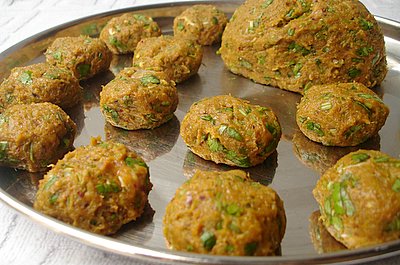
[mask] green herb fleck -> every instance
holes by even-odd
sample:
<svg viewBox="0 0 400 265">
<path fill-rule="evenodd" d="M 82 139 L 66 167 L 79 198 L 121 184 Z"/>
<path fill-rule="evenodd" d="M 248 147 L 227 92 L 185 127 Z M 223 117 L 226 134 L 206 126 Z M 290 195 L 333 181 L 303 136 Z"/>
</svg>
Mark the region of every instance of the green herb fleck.
<svg viewBox="0 0 400 265">
<path fill-rule="evenodd" d="M 241 157 L 236 154 L 237 153 L 231 150 L 228 150 L 226 153 L 226 158 L 232 162 L 237 166 L 242 167 L 249 167 L 251 166 L 250 159 L 247 157 Z"/>
<path fill-rule="evenodd" d="M 145 75 L 147 76 L 143 76 L 140 80 L 142 84 L 142 85 L 146 86 L 150 84 L 160 84 L 160 80 L 155 76 L 151 75 Z"/>
<path fill-rule="evenodd" d="M 207 144 L 211 152 L 219 152 L 224 150 L 225 149 L 223 145 L 220 143 L 219 139 L 213 138 L 212 138 L 209 136 L 207 140 Z"/>
<path fill-rule="evenodd" d="M 242 136 L 238 131 L 231 127 L 229 127 L 226 125 L 221 125 L 219 129 L 219 133 L 221 134 L 225 133 L 230 137 L 238 141 L 243 141 L 243 137 Z"/>
<path fill-rule="evenodd" d="M 242 210 L 237 204 L 228 204 L 226 208 L 226 212 L 230 215 L 235 216 L 239 216 L 241 214 Z"/>
<path fill-rule="evenodd" d="M 287 33 L 289 36 L 293 36 L 295 33 L 295 29 L 291 28 L 289 28 Z"/>
<path fill-rule="evenodd" d="M 360 93 L 356 95 L 358 96 L 365 99 L 372 99 L 377 101 L 381 103 L 383 103 L 382 99 L 381 99 L 378 97 L 374 95 L 368 94 Z"/>
<path fill-rule="evenodd" d="M 356 54 L 359 56 L 365 57 L 367 56 L 374 51 L 373 47 L 362 47 L 360 48 L 356 51 Z"/>
<path fill-rule="evenodd" d="M 288 47 L 288 50 L 293 52 L 300 53 L 304 56 L 305 56 L 311 53 L 311 51 L 307 49 L 303 46 L 299 44 L 298 44 L 295 42 L 291 42 Z"/>
<path fill-rule="evenodd" d="M 212 23 L 215 25 L 217 25 L 219 22 L 217 17 L 213 16 L 212 19 Z"/>
<path fill-rule="evenodd" d="M 314 131 L 317 135 L 321 137 L 325 135 L 322 129 L 321 128 L 320 124 L 312 122 L 313 121 L 307 121 L 306 124 L 306 128 L 309 130 Z"/>
<path fill-rule="evenodd" d="M 384 163 L 389 161 L 389 157 L 385 156 L 377 156 L 379 157 L 375 157 L 373 158 L 374 162 L 379 163 Z"/>
<path fill-rule="evenodd" d="M 232 253 L 235 249 L 233 245 L 226 245 L 225 248 L 225 252 L 230 253 Z"/>
<path fill-rule="evenodd" d="M 131 157 L 126 157 L 125 161 L 126 165 L 127 165 L 132 168 L 135 168 L 136 165 L 141 166 L 147 168 L 149 167 L 147 165 L 143 160 L 139 159 L 135 159 Z"/>
<path fill-rule="evenodd" d="M 252 64 L 248 61 L 244 59 L 241 57 L 237 60 L 239 60 L 239 64 L 245 68 L 247 69 L 251 69 L 252 68 Z"/>
<path fill-rule="evenodd" d="M 177 28 L 179 31 L 183 31 L 185 27 L 184 26 L 184 25 L 180 20 L 177 24 Z"/>
<path fill-rule="evenodd" d="M 79 74 L 79 78 L 83 78 L 88 76 L 90 72 L 91 69 L 91 65 L 89 64 L 78 64 L 76 68 Z"/>
<path fill-rule="evenodd" d="M 52 56 L 55 60 L 60 61 L 62 60 L 62 55 L 61 51 L 57 51 L 53 53 Z"/>
<path fill-rule="evenodd" d="M 359 25 L 360 25 L 362 29 L 367 30 L 371 30 L 373 27 L 373 23 L 363 18 L 360 18 L 359 21 Z"/>
<path fill-rule="evenodd" d="M 96 187 L 97 192 L 102 195 L 104 196 L 112 192 L 116 193 L 117 192 L 121 191 L 121 189 L 119 185 L 113 181 L 112 181 L 109 183 L 97 184 Z"/>
<path fill-rule="evenodd" d="M 293 15 L 295 11 L 293 8 L 291 9 L 287 12 L 286 17 L 287 17 L 291 18 Z"/>
<path fill-rule="evenodd" d="M 108 113 L 115 122 L 118 122 L 119 120 L 119 116 L 117 112 L 113 109 L 109 107 L 108 107 L 105 103 L 102 107 L 104 111 Z"/>
<path fill-rule="evenodd" d="M 362 129 L 363 126 L 361 125 L 355 125 L 351 127 L 344 133 L 344 134 L 346 138 L 348 138 L 357 132 L 361 129 Z"/>
<path fill-rule="evenodd" d="M 355 100 L 354 102 L 365 110 L 368 114 L 369 115 L 371 114 L 371 110 L 370 109 L 367 105 L 362 102 Z"/>
<path fill-rule="evenodd" d="M 348 76 L 352 78 L 355 78 L 361 74 L 361 70 L 357 68 L 353 67 L 349 69 L 348 72 Z"/>
<path fill-rule="evenodd" d="M 249 256 L 253 256 L 254 255 L 256 251 L 258 246 L 258 242 L 249 242 L 251 243 L 247 243 L 244 248 L 245 254 L 245 255 Z"/>
<path fill-rule="evenodd" d="M 400 230 L 400 216 L 398 216 L 393 220 L 391 220 L 393 221 L 389 223 L 385 229 L 385 231 L 396 231 Z"/>
<path fill-rule="evenodd" d="M 117 39 L 115 36 L 111 35 L 109 38 L 109 43 L 113 46 L 123 51 L 127 49 L 126 45 Z"/>
<path fill-rule="evenodd" d="M 203 246 L 207 251 L 209 251 L 213 248 L 216 243 L 216 237 L 213 232 L 204 231 L 201 236 L 200 238 L 201 242 L 202 240 Z"/>
<path fill-rule="evenodd" d="M 203 120 L 211 122 L 214 124 L 215 122 L 214 118 L 210 115 L 208 114 L 206 115 L 202 115 L 200 118 Z"/>
<path fill-rule="evenodd" d="M 365 161 L 369 159 L 371 157 L 368 154 L 364 153 L 356 153 L 351 156 L 352 161 L 356 163 L 360 163 Z"/>
<path fill-rule="evenodd" d="M 296 78 L 300 77 L 301 75 L 300 69 L 301 70 L 303 66 L 302 63 L 299 62 L 295 64 L 293 68 L 293 73 Z"/>
<path fill-rule="evenodd" d="M 400 192 L 400 179 L 398 178 L 397 178 L 392 186 L 392 190 L 396 192 Z"/>
<path fill-rule="evenodd" d="M 25 85 L 33 84 L 32 83 L 32 71 L 27 70 L 29 71 L 24 71 L 19 77 L 19 81 Z"/>
</svg>

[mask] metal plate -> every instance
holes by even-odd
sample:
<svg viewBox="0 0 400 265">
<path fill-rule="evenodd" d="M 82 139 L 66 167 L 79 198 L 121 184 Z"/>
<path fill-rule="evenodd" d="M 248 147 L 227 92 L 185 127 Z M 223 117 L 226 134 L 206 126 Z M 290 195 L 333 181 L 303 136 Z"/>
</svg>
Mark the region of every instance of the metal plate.
<svg viewBox="0 0 400 265">
<path fill-rule="evenodd" d="M 300 95 L 274 88 L 257 84 L 231 73 L 225 68 L 221 59 L 215 54 L 219 46 L 205 47 L 203 62 L 198 74 L 178 86 L 180 102 L 174 118 L 169 122 L 157 129 L 131 132 L 120 130 L 106 124 L 99 110 L 98 103 L 101 86 L 109 82 L 120 69 L 130 65 L 131 56 L 115 56 L 109 71 L 81 84 L 85 90 L 85 102 L 68 112 L 78 125 L 79 134 L 75 141 L 75 146 L 88 144 L 91 136 L 111 137 L 133 147 L 149 164 L 153 187 L 145 213 L 140 219 L 125 226 L 115 235 L 111 237 L 100 236 L 72 227 L 33 210 L 32 205 L 37 188 L 38 180 L 43 176 L 0 167 L 0 199 L 27 216 L 56 231 L 69 236 L 79 241 L 102 249 L 136 258 L 168 263 L 217 264 L 315 264 L 352 261 L 354 263 L 400 254 L 400 240 L 372 247 L 355 250 L 320 254 L 314 249 L 309 230 L 309 216 L 319 208 L 311 193 L 319 176 L 318 166 L 324 165 L 325 161 L 321 164 L 310 162 L 310 153 L 315 157 L 334 159 L 338 152 L 345 153 L 351 149 L 325 148 L 300 138 L 295 121 L 295 111 Z M 179 135 L 180 122 L 191 104 L 203 97 L 229 93 L 239 98 L 248 99 L 251 103 L 271 107 L 277 115 L 283 128 L 283 135 L 276 153 L 267 159 L 266 163 L 246 170 L 257 180 L 273 187 L 284 201 L 288 222 L 285 236 L 281 245 L 282 257 L 236 257 L 201 255 L 191 253 L 171 251 L 166 248 L 162 231 L 162 220 L 166 206 L 179 186 L 192 175 L 195 169 L 228 169 L 206 161 L 189 152 Z M 97 36 L 102 25 L 110 18 L 126 12 L 136 11 L 152 16 L 160 25 L 164 34 L 171 34 L 173 18 L 195 2 L 182 2 L 125 9 L 101 14 L 74 21 L 41 33 L 23 41 L 0 54 L 0 79 L 7 77 L 13 67 L 26 65 L 44 61 L 43 53 L 47 47 L 56 37 L 86 34 Z M 369 142 L 367 148 L 379 149 L 395 157 L 399 157 L 400 143 L 400 93 L 398 87 L 400 83 L 400 24 L 383 18 L 377 18 L 385 36 L 389 69 L 387 76 L 382 85 L 376 92 L 381 95 L 391 111 L 386 123 L 380 132 L 380 136 Z M 218 8 L 230 15 L 242 1 L 212 1 Z M 296 149 L 301 155 L 296 155 Z"/>
</svg>

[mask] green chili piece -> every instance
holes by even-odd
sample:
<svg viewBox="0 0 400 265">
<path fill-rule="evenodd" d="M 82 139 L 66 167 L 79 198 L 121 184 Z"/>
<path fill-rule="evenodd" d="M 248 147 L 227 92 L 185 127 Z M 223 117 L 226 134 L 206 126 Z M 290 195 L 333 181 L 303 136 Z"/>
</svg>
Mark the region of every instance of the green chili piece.
<svg viewBox="0 0 400 265">
<path fill-rule="evenodd" d="M 371 157 L 368 154 L 364 153 L 356 153 L 351 156 L 352 161 L 356 163 L 360 163 L 365 161 L 369 159 Z"/>
<path fill-rule="evenodd" d="M 85 77 L 89 75 L 91 69 L 91 65 L 89 64 L 78 64 L 76 68 L 79 74 L 80 79 L 81 78 Z"/>
<path fill-rule="evenodd" d="M 337 215 L 341 215 L 345 213 L 341 196 L 341 187 L 340 183 L 336 182 L 335 182 L 332 187 L 332 195 L 334 214 Z"/>
<path fill-rule="evenodd" d="M 27 85 L 32 84 L 33 80 L 32 79 L 32 71 L 27 70 L 29 71 L 24 71 L 19 77 L 19 81 L 25 85 Z"/>
<path fill-rule="evenodd" d="M 382 163 L 387 162 L 389 161 L 389 157 L 385 156 L 378 156 L 380 157 L 375 157 L 373 158 L 374 162 L 378 163 Z"/>
<path fill-rule="evenodd" d="M 44 190 L 48 190 L 58 179 L 58 176 L 54 175 L 51 175 L 47 182 L 44 184 L 43 188 Z"/>
<path fill-rule="evenodd" d="M 142 85 L 146 86 L 150 84 L 160 84 L 160 80 L 155 76 L 151 75 L 145 75 L 147 76 L 143 76 L 140 80 L 142 84 Z"/>
<path fill-rule="evenodd" d="M 202 115 L 200 118 L 203 120 L 211 122 L 214 124 L 215 122 L 214 118 L 210 115 L 208 114 L 206 115 Z"/>
<path fill-rule="evenodd" d="M 348 138 L 354 134 L 355 133 L 359 131 L 363 126 L 364 125 L 355 125 L 351 127 L 344 133 L 344 134 L 346 138 Z"/>
<path fill-rule="evenodd" d="M 336 230 L 341 230 L 343 228 L 343 224 L 342 219 L 338 216 L 332 216 L 330 219 L 330 223 L 333 225 Z"/>
<path fill-rule="evenodd" d="M 371 115 L 371 111 L 369 107 L 365 104 L 362 102 L 355 100 L 354 102 L 365 110 L 368 114 L 369 115 Z"/>
<path fill-rule="evenodd" d="M 392 190 L 396 192 L 400 192 L 400 179 L 398 178 L 397 178 L 392 186 Z"/>
<path fill-rule="evenodd" d="M 252 111 L 250 107 L 245 108 L 241 108 L 240 106 L 239 111 L 239 112 L 245 116 L 246 116 L 252 112 L 250 111 Z"/>
<path fill-rule="evenodd" d="M 324 102 L 323 104 L 322 102 L 320 106 L 321 110 L 329 110 L 333 107 L 332 106 L 331 102 Z"/>
<path fill-rule="evenodd" d="M 374 95 L 368 94 L 360 93 L 356 95 L 358 96 L 365 99 L 372 99 L 377 101 L 381 103 L 383 103 L 382 99 L 381 99 L 378 97 Z"/>
<path fill-rule="evenodd" d="M 203 247 L 208 251 L 209 251 L 213 248 L 216 243 L 216 237 L 213 232 L 204 231 L 200 238 L 203 244 Z"/>
<path fill-rule="evenodd" d="M 341 185 L 340 188 L 341 200 L 342 198 L 343 205 L 346 211 L 346 215 L 348 216 L 352 216 L 354 214 L 355 210 L 355 208 L 350 198 L 350 197 L 347 192 L 345 185 Z"/>
<path fill-rule="evenodd" d="M 245 255 L 249 256 L 253 256 L 254 255 L 256 251 L 258 246 L 258 242 L 249 242 L 251 243 L 247 243 L 244 248 L 245 254 Z"/>
<path fill-rule="evenodd" d="M 51 195 L 49 199 L 49 203 L 52 204 L 54 204 L 57 200 L 59 196 L 59 193 L 55 193 Z"/>
</svg>

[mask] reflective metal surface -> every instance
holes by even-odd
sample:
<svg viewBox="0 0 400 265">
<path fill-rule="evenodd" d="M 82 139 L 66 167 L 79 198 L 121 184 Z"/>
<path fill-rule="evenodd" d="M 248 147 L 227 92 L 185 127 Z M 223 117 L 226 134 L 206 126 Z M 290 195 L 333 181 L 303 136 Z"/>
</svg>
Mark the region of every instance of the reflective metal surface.
<svg viewBox="0 0 400 265">
<path fill-rule="evenodd" d="M 310 235 L 310 215 L 319 208 L 311 193 L 320 173 L 337 159 L 353 149 L 323 147 L 304 138 L 299 134 L 295 121 L 295 109 L 301 95 L 258 84 L 229 72 L 224 66 L 222 61 L 216 53 L 218 46 L 205 47 L 203 62 L 198 74 L 178 86 L 180 103 L 173 119 L 157 129 L 130 132 L 115 128 L 105 123 L 98 106 L 100 87 L 109 82 L 120 69 L 131 64 L 131 56 L 115 57 L 109 71 L 83 83 L 85 94 L 84 103 L 76 107 L 68 112 L 78 125 L 80 133 L 75 141 L 75 146 L 88 144 L 91 136 L 101 136 L 108 139 L 112 138 L 129 146 L 138 152 L 150 166 L 151 180 L 154 186 L 149 197 L 149 204 L 146 208 L 145 213 L 139 220 L 124 226 L 114 237 L 104 237 L 80 230 L 43 215 L 32 209 L 32 205 L 41 174 L 33 174 L 0 167 L 0 197 L 3 201 L 27 216 L 54 230 L 67 235 L 83 243 L 113 252 L 137 258 L 166 263 L 219 264 L 317 264 L 338 262 L 355 263 L 400 254 L 400 240 L 372 247 L 350 251 L 346 250 L 330 253 L 318 254 Z M 171 251 L 166 248 L 162 231 L 162 220 L 166 206 L 179 186 L 198 169 L 226 170 L 230 167 L 217 165 L 199 158 L 188 150 L 179 135 L 180 122 L 192 103 L 204 97 L 228 93 L 248 100 L 252 103 L 271 107 L 277 115 L 283 128 L 283 135 L 276 152 L 261 165 L 248 169 L 253 178 L 274 188 L 283 200 L 288 220 L 286 233 L 281 246 L 282 257 L 232 257 L 201 255 L 191 253 Z M 194 3 L 186 2 L 126 9 L 93 16 L 66 24 L 41 33 L 18 44 L 0 54 L 0 79 L 6 78 L 13 67 L 44 61 L 43 53 L 51 42 L 57 37 L 84 34 L 96 36 L 104 23 L 110 18 L 125 12 L 136 11 L 152 16 L 160 25 L 164 34 L 171 34 L 172 18 Z M 399 90 L 400 78 L 400 24 L 382 18 L 378 18 L 385 36 L 389 69 L 388 75 L 380 88 L 375 91 L 381 95 L 391 111 L 386 124 L 377 136 L 363 146 L 363 148 L 379 149 L 395 157 L 399 157 L 400 143 L 400 94 Z M 230 15 L 242 1 L 211 1 L 220 9 Z"/>
</svg>

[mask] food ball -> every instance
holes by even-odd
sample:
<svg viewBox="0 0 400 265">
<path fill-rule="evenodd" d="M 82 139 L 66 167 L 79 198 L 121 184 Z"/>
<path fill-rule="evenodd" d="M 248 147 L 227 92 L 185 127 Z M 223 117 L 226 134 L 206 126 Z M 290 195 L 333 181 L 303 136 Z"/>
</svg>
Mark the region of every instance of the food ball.
<svg viewBox="0 0 400 265">
<path fill-rule="evenodd" d="M 136 14 L 128 13 L 118 17 L 115 17 L 108 21 L 106 25 L 102 30 L 100 34 L 100 39 L 104 41 L 112 53 L 117 54 L 122 54 L 133 53 L 139 41 L 144 38 L 160 36 L 161 35 L 161 31 L 157 23 L 150 17 L 140 14 Z"/>
<path fill-rule="evenodd" d="M 13 105 L 6 109 L 0 115 L 0 165 L 27 170 L 31 172 L 45 171 L 49 164 L 55 163 L 59 159 L 72 148 L 74 139 L 76 132 L 76 125 L 64 111 L 59 107 L 51 103 L 34 103 L 28 104 Z"/>
<path fill-rule="evenodd" d="M 301 131 L 310 139 L 328 146 L 354 146 L 364 142 L 378 132 L 384 124 L 389 113 L 389 109 L 377 95 L 371 90 L 359 83 L 339 83 L 333 84 L 314 86 L 307 90 L 299 103 L 296 114 L 296 121 Z"/>
<path fill-rule="evenodd" d="M 35 209 L 77 227 L 93 232 L 106 235 L 115 233 L 122 225 L 137 219 L 142 213 L 148 199 L 148 194 L 152 187 L 149 178 L 149 170 L 144 161 L 133 152 L 128 150 L 123 144 L 110 141 L 103 142 L 98 139 L 92 139 L 90 145 L 80 147 L 69 153 L 52 168 L 41 180 L 34 204 Z"/>
<path fill-rule="evenodd" d="M 66 68 L 70 70 L 74 73 L 75 77 L 81 80 L 87 79 L 99 73 L 108 69 L 112 58 L 112 54 L 103 41 L 97 38 L 92 38 L 88 36 L 81 36 L 77 37 L 67 37 L 57 38 L 48 48 L 45 53 L 46 61 L 51 64 L 62 68 Z"/>
<path fill-rule="evenodd" d="M 249 167 L 262 163 L 276 148 L 281 136 L 281 128 L 278 120 L 272 110 L 266 107 L 251 104 L 247 101 L 233 97 L 229 95 L 221 95 L 203 99 L 193 104 L 184 118 L 181 124 L 181 135 L 184 141 L 191 151 L 204 159 L 233 166 L 244 167 Z"/>
<path fill-rule="evenodd" d="M 323 223 L 333 237 L 350 249 L 373 245 L 382 243 L 400 238 L 400 160 L 391 157 L 379 151 L 359 150 L 343 157 L 319 179 L 313 191 L 313 195 L 319 204 Z"/>
<path fill-rule="evenodd" d="M 107 121 L 114 126 L 129 130 L 144 129 L 151 129 L 157 127 L 171 119 L 178 103 L 178 94 L 174 82 L 170 80 L 165 73 L 158 71 L 130 68 L 126 68 L 118 74 L 114 80 L 104 86 L 100 94 L 100 104 L 102 113 Z"/>
<path fill-rule="evenodd" d="M 160 71 L 164 71 L 170 79 L 178 83 L 183 81 L 196 74 L 201 64 L 203 53 L 202 47 L 191 40 L 184 39 L 165 35 L 143 39 L 138 44 L 133 59 L 133 66 L 144 69 L 148 69 Z"/>
<path fill-rule="evenodd" d="M 282 0 L 267 1 L 263 0 L 248 0 L 235 11 L 223 34 L 220 52 L 223 60 L 228 69 L 234 73 L 241 75 L 262 84 L 270 85 L 300 93 L 312 85 L 342 82 L 343 83 L 356 81 L 370 88 L 381 83 L 387 72 L 384 37 L 376 20 L 360 1 L 354 0 L 330 1 L 325 0 L 319 1 L 306 0 L 302 1 Z"/>
<path fill-rule="evenodd" d="M 279 248 L 286 229 L 286 218 L 283 203 L 276 192 L 272 189 L 257 182 L 252 181 L 244 171 L 237 170 L 223 172 L 199 171 L 176 191 L 175 195 L 167 206 L 163 222 L 163 229 L 165 237 L 170 247 L 176 250 L 218 255 L 257 256 L 274 255 Z"/>
<path fill-rule="evenodd" d="M 221 41 L 221 37 L 228 20 L 225 14 L 219 10 L 213 5 L 195 5 L 182 12 L 179 16 L 175 17 L 173 25 L 174 36 L 181 38 L 187 38 L 192 39 L 201 45 L 212 45 L 213 43 L 217 43 Z"/>
<path fill-rule="evenodd" d="M 23 67 L 17 67 L 12 70 L 10 76 L 4 80 L 0 87 L 0 110 L 16 104 L 24 104 L 46 102 L 50 102 L 59 106 L 64 109 L 67 109 L 72 107 L 82 100 L 82 89 L 79 84 L 79 81 L 74 77 L 72 72 L 66 69 L 59 68 L 46 63 L 40 63 Z"/>
</svg>

